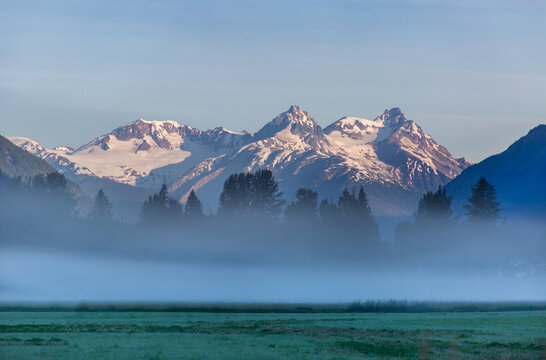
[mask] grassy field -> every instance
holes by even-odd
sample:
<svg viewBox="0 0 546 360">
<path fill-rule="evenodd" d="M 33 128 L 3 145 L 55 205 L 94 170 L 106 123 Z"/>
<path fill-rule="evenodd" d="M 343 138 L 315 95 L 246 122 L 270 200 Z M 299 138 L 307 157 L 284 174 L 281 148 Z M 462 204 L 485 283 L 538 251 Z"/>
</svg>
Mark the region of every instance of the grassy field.
<svg viewBox="0 0 546 360">
<path fill-rule="evenodd" d="M 231 313 L 107 311 L 2 311 L 0 315 L 0 359 L 256 359 L 526 359 L 546 359 L 546 311 L 474 312 L 396 313 Z"/>
</svg>

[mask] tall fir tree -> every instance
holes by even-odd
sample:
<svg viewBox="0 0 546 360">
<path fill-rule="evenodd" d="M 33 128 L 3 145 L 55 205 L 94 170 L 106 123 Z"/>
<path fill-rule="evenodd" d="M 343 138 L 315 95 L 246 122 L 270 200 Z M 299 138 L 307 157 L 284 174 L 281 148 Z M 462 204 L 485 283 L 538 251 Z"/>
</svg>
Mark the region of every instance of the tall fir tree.
<svg viewBox="0 0 546 360">
<path fill-rule="evenodd" d="M 467 200 L 467 204 L 464 205 L 464 209 L 466 210 L 465 214 L 471 221 L 494 222 L 500 218 L 500 210 L 501 212 L 500 204 L 497 200 L 496 195 L 496 191 L 493 185 L 486 180 L 485 177 L 481 177 L 471 189 L 472 193 L 471 195 Z"/>
<path fill-rule="evenodd" d="M 180 219 L 182 212 L 182 207 L 179 202 L 175 199 L 170 198 L 166 184 L 163 184 L 159 192 L 150 196 L 144 203 L 141 212 L 141 221 L 145 223 L 173 223 Z"/>
<path fill-rule="evenodd" d="M 265 218 L 275 218 L 281 213 L 284 202 L 282 198 L 282 194 L 271 170 L 263 169 L 255 172 L 252 177 L 251 198 L 250 209 L 252 214 L 264 217 Z"/>
<path fill-rule="evenodd" d="M 248 173 L 231 174 L 224 183 L 222 192 L 220 195 L 218 213 L 220 215 L 246 215 L 250 207 L 251 195 L 252 174 Z"/>
<path fill-rule="evenodd" d="M 201 219 L 204 215 L 201 202 L 198 198 L 193 189 L 192 189 L 185 204 L 184 215 L 186 217 L 194 220 Z"/>
<path fill-rule="evenodd" d="M 222 216 L 226 215 L 235 216 L 254 216 L 272 219 L 276 217 L 282 210 L 283 205 L 282 194 L 279 190 L 279 186 L 270 170 L 259 170 L 254 173 L 240 173 L 230 175 L 224 183 L 223 191 L 220 196 L 219 203 L 218 215 Z"/>
<path fill-rule="evenodd" d="M 296 201 L 290 202 L 286 208 L 285 212 L 285 216 L 286 220 L 290 222 L 303 221 L 309 221 L 316 220 L 317 210 L 317 205 L 318 193 L 310 189 L 304 188 L 299 188 L 296 193 Z"/>
<path fill-rule="evenodd" d="M 367 229 L 375 233 L 377 229 L 377 225 L 375 219 L 368 202 L 366 194 L 362 185 L 359 190 L 357 198 L 358 210 L 358 216 L 359 218 Z"/>
<path fill-rule="evenodd" d="M 451 209 L 452 197 L 447 195 L 445 187 L 439 186 L 436 192 L 429 191 L 423 195 L 419 202 L 417 211 L 415 217 L 415 224 L 419 226 L 421 225 L 432 224 L 440 225 L 449 223 L 453 214 Z"/>
<path fill-rule="evenodd" d="M 93 207 L 91 213 L 91 219 L 95 221 L 100 221 L 105 222 L 113 220 L 112 203 L 102 189 L 100 189 L 95 197 Z"/>
<path fill-rule="evenodd" d="M 334 224 L 338 221 L 340 217 L 340 213 L 338 208 L 336 204 L 330 203 L 327 199 L 323 199 L 320 203 L 318 208 L 319 216 L 321 223 L 330 225 Z"/>
</svg>

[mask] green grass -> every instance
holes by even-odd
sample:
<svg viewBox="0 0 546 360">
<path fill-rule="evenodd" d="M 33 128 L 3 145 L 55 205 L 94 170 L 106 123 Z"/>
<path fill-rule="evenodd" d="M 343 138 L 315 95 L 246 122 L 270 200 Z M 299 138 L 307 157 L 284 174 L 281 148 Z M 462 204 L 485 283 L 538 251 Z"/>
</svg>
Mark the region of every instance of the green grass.
<svg viewBox="0 0 546 360">
<path fill-rule="evenodd" d="M 164 311 L 148 312 L 53 311 L 13 312 L 5 311 L 0 314 L 0 359 L 247 359 L 500 359 L 546 359 L 546 311 L 498 312 L 379 313 L 249 313 L 227 312 L 223 313 L 171 312 Z"/>
</svg>

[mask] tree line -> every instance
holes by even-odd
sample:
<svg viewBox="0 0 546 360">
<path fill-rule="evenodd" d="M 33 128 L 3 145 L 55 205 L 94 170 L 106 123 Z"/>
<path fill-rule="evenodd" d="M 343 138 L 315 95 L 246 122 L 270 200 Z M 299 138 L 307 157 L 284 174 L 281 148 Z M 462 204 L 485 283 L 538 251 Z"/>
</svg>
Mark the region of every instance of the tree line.
<svg viewBox="0 0 546 360">
<path fill-rule="evenodd" d="M 243 222 L 247 224 L 286 224 L 294 228 L 338 229 L 337 232 L 364 238 L 379 239 L 379 231 L 374 215 L 371 210 L 364 188 L 360 186 L 357 192 L 344 189 L 335 203 L 325 199 L 319 202 L 319 194 L 310 188 L 301 188 L 296 191 L 295 200 L 286 202 L 272 172 L 266 168 L 255 172 L 243 172 L 230 175 L 225 181 L 219 199 L 218 212 L 213 215 L 204 215 L 202 203 L 192 188 L 184 205 L 170 196 L 167 186 L 163 184 L 159 192 L 151 195 L 143 202 L 139 223 L 145 225 L 175 226 L 179 224 L 196 224 L 206 221 L 223 221 L 230 224 L 239 224 Z M 75 199 L 69 188 L 69 183 L 63 175 L 57 172 L 46 174 L 40 174 L 28 180 L 17 178 L 13 179 L 0 172 L 0 194 L 23 194 L 34 201 L 43 205 L 35 206 L 34 211 L 49 212 L 54 209 L 58 216 L 77 216 Z M 445 188 L 439 187 L 435 192 L 429 191 L 421 197 L 413 220 L 400 223 L 396 228 L 397 238 L 419 235 L 424 232 L 433 232 L 438 229 L 447 228 L 458 220 L 451 208 L 452 196 L 448 195 Z M 500 218 L 500 204 L 497 200 L 495 187 L 482 177 L 474 185 L 464 207 L 464 216 L 471 222 L 496 223 Z M 88 219 L 95 222 L 110 223 L 119 222 L 113 211 L 113 204 L 101 188 L 95 196 Z"/>
</svg>

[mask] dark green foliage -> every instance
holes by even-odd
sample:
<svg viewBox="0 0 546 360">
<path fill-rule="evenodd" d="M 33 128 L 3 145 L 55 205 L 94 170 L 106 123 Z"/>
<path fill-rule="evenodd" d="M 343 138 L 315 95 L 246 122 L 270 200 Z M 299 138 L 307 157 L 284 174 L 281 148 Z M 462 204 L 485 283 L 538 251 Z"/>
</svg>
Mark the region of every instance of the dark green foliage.
<svg viewBox="0 0 546 360">
<path fill-rule="evenodd" d="M 196 195 L 193 189 L 192 189 L 188 197 L 187 201 L 185 205 L 184 214 L 187 218 L 194 219 L 199 219 L 203 217 L 204 216 L 201 202 Z"/>
<path fill-rule="evenodd" d="M 105 222 L 106 221 L 113 221 L 112 203 L 111 202 L 102 189 L 100 189 L 97 194 L 95 198 L 92 211 L 90 216 L 92 220 Z"/>
<path fill-rule="evenodd" d="M 173 223 L 181 219 L 182 211 L 182 206 L 177 200 L 170 197 L 168 191 L 167 187 L 164 183 L 158 193 L 152 195 L 145 201 L 141 211 L 141 221 L 144 223 L 154 224 L 163 223 L 161 224 L 169 223 Z"/>
<path fill-rule="evenodd" d="M 467 200 L 467 204 L 464 205 L 465 213 L 468 217 L 470 221 L 493 222 L 500 218 L 499 214 L 501 210 L 499 206 L 501 204 L 496 199 L 496 191 L 493 185 L 487 181 L 484 177 L 481 177 L 472 188 L 472 194 Z"/>
<path fill-rule="evenodd" d="M 312 221 L 316 220 L 317 206 L 318 193 L 310 189 L 301 188 L 296 191 L 296 201 L 289 203 L 285 211 L 285 216 L 287 221 Z"/>
<path fill-rule="evenodd" d="M 270 170 L 259 170 L 254 173 L 242 173 L 230 175 L 224 184 L 223 190 L 220 196 L 218 214 L 224 216 L 224 215 L 239 216 L 249 216 L 249 215 L 271 219 L 276 217 L 280 214 L 284 201 L 281 197 L 283 193 L 279 191 L 278 184 Z"/>
<path fill-rule="evenodd" d="M 445 224 L 450 221 L 453 213 L 451 209 L 452 196 L 447 196 L 445 188 L 439 187 L 437 191 L 435 192 L 430 191 L 424 194 L 419 203 L 415 219 L 415 225 L 436 224 Z"/>
</svg>

